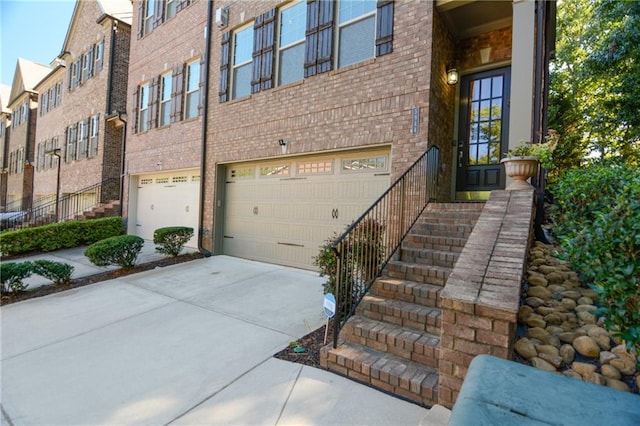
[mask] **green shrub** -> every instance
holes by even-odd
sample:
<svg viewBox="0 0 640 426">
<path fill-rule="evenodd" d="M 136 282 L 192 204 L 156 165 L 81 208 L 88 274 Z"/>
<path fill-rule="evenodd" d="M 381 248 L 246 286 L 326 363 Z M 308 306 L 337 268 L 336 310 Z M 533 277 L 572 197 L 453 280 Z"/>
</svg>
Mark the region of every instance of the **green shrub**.
<svg viewBox="0 0 640 426">
<path fill-rule="evenodd" d="M 6 262 L 0 263 L 0 280 L 2 285 L 0 287 L 2 294 L 13 292 L 22 291 L 27 287 L 22 281 L 32 275 L 33 271 L 33 263 L 28 261 L 25 262 Z"/>
<path fill-rule="evenodd" d="M 4 255 L 13 255 L 35 251 L 51 251 L 87 245 L 109 237 L 124 234 L 123 217 L 110 217 L 88 220 L 64 222 L 0 233 L 0 252 Z"/>
<path fill-rule="evenodd" d="M 163 254 L 175 257 L 179 255 L 185 245 L 193 235 L 194 229 L 190 227 L 175 226 L 173 227 L 167 227 L 156 229 L 154 233 L 153 241 L 156 245 L 156 251 Z"/>
<path fill-rule="evenodd" d="M 134 266 L 138 255 L 144 244 L 144 240 L 138 236 L 128 235 L 121 235 L 108 238 L 94 243 L 85 250 L 84 254 L 94 265 L 101 266 L 117 265 L 123 268 L 130 268 Z"/>
<path fill-rule="evenodd" d="M 590 167 L 568 171 L 551 187 L 554 197 L 553 218 L 556 225 L 554 231 L 569 260 L 598 294 L 600 307 L 596 313 L 605 317 L 605 326 L 616 336 L 621 338 L 640 355 L 640 172 L 627 166 L 611 164 L 597 164 Z"/>
<path fill-rule="evenodd" d="M 71 276 L 74 270 L 74 267 L 65 263 L 46 260 L 37 260 L 33 262 L 33 272 L 50 280 L 55 284 L 67 283 L 71 280 Z"/>
</svg>

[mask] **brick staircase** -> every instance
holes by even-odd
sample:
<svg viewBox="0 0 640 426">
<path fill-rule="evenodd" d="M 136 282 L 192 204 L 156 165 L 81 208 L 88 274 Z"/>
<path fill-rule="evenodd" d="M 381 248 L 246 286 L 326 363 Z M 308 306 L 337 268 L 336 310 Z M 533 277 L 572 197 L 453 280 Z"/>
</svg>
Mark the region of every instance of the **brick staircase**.
<svg viewBox="0 0 640 426">
<path fill-rule="evenodd" d="M 120 215 L 120 200 L 113 200 L 106 203 L 100 204 L 89 211 L 85 212 L 80 215 L 76 216 L 76 220 L 92 219 L 106 217 L 116 216 Z"/>
<path fill-rule="evenodd" d="M 398 258 L 389 262 L 383 276 L 377 279 L 358 307 L 356 315 L 349 319 L 340 332 L 338 346 L 335 350 L 330 344 L 321 350 L 321 363 L 322 367 L 423 405 L 430 406 L 438 403 L 438 365 L 441 325 L 440 293 L 479 216 L 484 204 L 480 203 L 438 203 L 429 205 L 402 244 Z"/>
</svg>

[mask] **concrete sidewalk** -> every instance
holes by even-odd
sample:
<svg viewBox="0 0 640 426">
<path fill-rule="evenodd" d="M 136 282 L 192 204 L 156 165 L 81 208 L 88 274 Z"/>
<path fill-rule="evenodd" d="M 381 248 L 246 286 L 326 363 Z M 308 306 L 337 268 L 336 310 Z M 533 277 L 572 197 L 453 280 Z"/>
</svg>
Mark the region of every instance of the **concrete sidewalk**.
<svg viewBox="0 0 640 426">
<path fill-rule="evenodd" d="M 418 425 L 430 411 L 327 372 L 271 357 L 291 341 L 323 325 L 321 279 L 317 273 L 223 256 L 216 256 L 144 272 L 2 307 L 2 356 L 1 381 L 2 425 L 199 424 L 282 425 L 286 424 L 367 425 L 375 424 Z"/>
</svg>

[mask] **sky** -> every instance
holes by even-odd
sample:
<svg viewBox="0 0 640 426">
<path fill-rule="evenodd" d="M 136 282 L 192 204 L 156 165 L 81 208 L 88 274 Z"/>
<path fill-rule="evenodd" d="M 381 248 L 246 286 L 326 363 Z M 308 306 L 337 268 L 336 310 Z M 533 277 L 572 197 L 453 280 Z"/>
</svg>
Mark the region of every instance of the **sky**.
<svg viewBox="0 0 640 426">
<path fill-rule="evenodd" d="M 18 56 L 48 66 L 52 60 L 60 54 L 75 4 L 75 0 L 0 0 L 0 83 L 11 86 Z"/>
</svg>

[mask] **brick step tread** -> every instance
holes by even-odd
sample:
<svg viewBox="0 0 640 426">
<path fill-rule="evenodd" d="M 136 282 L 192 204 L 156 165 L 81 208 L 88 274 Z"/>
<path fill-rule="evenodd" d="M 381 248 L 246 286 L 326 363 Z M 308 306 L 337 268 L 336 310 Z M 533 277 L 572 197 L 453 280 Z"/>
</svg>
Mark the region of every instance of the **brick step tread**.
<svg viewBox="0 0 640 426">
<path fill-rule="evenodd" d="M 410 229 L 410 234 L 443 235 L 449 235 L 461 237 L 464 237 L 470 234 L 474 227 L 472 224 L 457 224 L 435 223 L 422 223 L 418 222 Z"/>
<path fill-rule="evenodd" d="M 377 279 L 373 284 L 370 290 L 371 294 L 419 304 L 426 306 L 439 307 L 440 299 L 439 294 L 443 287 L 442 286 L 388 277 L 383 277 Z"/>
<path fill-rule="evenodd" d="M 460 253 L 466 244 L 467 238 L 463 237 L 441 236 L 429 235 L 409 234 L 402 243 L 402 247 L 417 248 L 432 249 L 444 251 L 452 251 L 458 253 Z"/>
<path fill-rule="evenodd" d="M 321 350 L 321 363 L 323 367 L 342 375 L 370 385 L 378 389 L 395 394 L 401 397 L 425 406 L 431 406 L 437 403 L 438 397 L 438 373 L 436 369 L 388 354 L 384 354 L 367 347 L 351 343 L 343 342 L 335 350 L 331 347 L 326 347 Z"/>
<path fill-rule="evenodd" d="M 484 208 L 485 202 L 472 202 L 468 203 L 460 202 L 456 202 L 454 203 L 430 203 L 427 207 L 426 211 L 480 211 Z"/>
<path fill-rule="evenodd" d="M 440 308 L 431 306 L 426 306 L 415 303 L 378 296 L 376 295 L 368 294 L 364 296 L 357 309 L 358 314 L 370 319 L 391 323 L 403 327 L 423 332 L 427 332 L 437 336 L 440 336 L 441 320 L 442 312 Z"/>
<path fill-rule="evenodd" d="M 395 278 L 399 278 L 419 282 L 444 286 L 452 270 L 452 267 L 426 265 L 417 263 L 413 263 L 396 260 L 392 260 L 387 265 L 385 272 L 388 277 Z"/>
<path fill-rule="evenodd" d="M 416 263 L 438 266 L 444 266 L 453 267 L 459 256 L 460 252 L 457 252 L 449 250 L 441 250 L 418 247 L 401 246 L 400 259 L 405 262 Z"/>
</svg>

